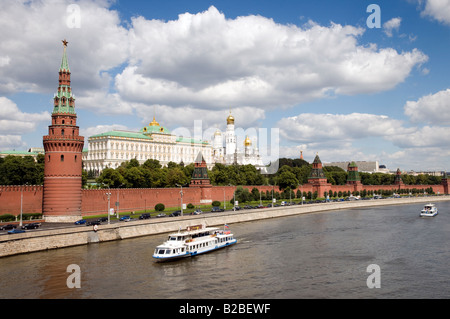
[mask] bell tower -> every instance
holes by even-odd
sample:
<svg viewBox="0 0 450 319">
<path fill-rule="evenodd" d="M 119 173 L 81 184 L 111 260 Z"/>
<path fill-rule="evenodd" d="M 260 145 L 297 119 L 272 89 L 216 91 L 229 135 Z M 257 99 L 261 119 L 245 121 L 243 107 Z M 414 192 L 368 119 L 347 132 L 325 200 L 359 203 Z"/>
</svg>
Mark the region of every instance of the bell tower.
<svg viewBox="0 0 450 319">
<path fill-rule="evenodd" d="M 81 218 L 82 159 L 82 151 L 84 143 L 84 137 L 79 136 L 79 128 L 76 123 L 77 117 L 75 110 L 75 99 L 72 93 L 70 79 L 70 71 L 66 51 L 68 42 L 63 39 L 63 55 L 61 65 L 59 71 L 59 85 L 54 98 L 53 111 L 51 117 L 51 125 L 49 126 L 48 135 L 43 137 L 43 142 L 45 153 L 44 178 L 43 203 L 43 213 L 44 219 L 48 222 L 72 222 Z"/>
</svg>

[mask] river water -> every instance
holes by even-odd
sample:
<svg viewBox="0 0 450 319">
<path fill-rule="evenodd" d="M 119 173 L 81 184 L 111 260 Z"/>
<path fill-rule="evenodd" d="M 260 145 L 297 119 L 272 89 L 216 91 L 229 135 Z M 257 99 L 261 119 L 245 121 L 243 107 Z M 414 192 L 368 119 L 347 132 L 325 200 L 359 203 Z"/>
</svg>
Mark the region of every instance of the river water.
<svg viewBox="0 0 450 319">
<path fill-rule="evenodd" d="M 229 299 L 360 298 L 450 298 L 450 202 L 438 202 L 439 215 L 433 218 L 419 218 L 420 204 L 334 211 L 229 225 L 239 241 L 237 245 L 204 255 L 169 263 L 155 263 L 152 258 L 153 248 L 165 240 L 166 235 L 158 235 L 7 257 L 0 259 L 0 298 L 116 298 L 123 299 L 132 298 Z M 80 288 L 68 288 L 67 280 L 71 274 L 66 268 L 73 264 L 78 265 L 80 270 Z M 375 275 L 379 275 L 380 288 L 368 288 L 368 278 Z M 367 267 L 374 264 L 379 266 L 379 273 L 368 272 Z M 72 276 L 70 282 L 75 283 Z"/>
</svg>

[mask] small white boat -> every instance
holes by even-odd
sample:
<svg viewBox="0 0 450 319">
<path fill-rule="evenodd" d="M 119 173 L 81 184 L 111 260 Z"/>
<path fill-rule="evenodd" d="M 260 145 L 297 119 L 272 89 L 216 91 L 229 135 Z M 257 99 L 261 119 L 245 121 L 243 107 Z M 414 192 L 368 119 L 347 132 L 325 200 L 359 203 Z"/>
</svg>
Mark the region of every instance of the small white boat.
<svg viewBox="0 0 450 319">
<path fill-rule="evenodd" d="M 223 229 L 215 227 L 206 227 L 202 225 L 189 226 L 185 231 L 180 231 L 176 233 L 169 234 L 167 241 L 162 244 L 157 246 L 152 257 L 160 261 L 168 261 L 193 256 L 223 248 L 237 243 L 237 241 L 229 230 L 228 225 L 224 225 Z"/>
<path fill-rule="evenodd" d="M 438 213 L 438 211 L 434 204 L 433 204 L 429 203 L 431 204 L 426 204 L 422 210 L 421 211 L 420 216 L 423 217 L 433 217 L 437 215 Z"/>
</svg>

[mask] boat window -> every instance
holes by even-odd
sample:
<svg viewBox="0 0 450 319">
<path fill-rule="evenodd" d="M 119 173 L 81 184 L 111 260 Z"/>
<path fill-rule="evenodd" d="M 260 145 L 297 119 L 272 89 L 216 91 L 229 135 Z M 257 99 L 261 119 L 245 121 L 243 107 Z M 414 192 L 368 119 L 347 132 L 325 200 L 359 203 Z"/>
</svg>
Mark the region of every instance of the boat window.
<svg viewBox="0 0 450 319">
<path fill-rule="evenodd" d="M 171 249 L 167 249 L 166 252 L 166 254 L 170 254 L 171 253 Z"/>
<path fill-rule="evenodd" d="M 174 241 L 178 239 L 175 237 L 169 237 L 170 242 L 171 241 Z"/>
<path fill-rule="evenodd" d="M 164 254 L 165 252 L 165 250 L 164 249 L 160 249 L 158 253 L 159 254 Z"/>
</svg>

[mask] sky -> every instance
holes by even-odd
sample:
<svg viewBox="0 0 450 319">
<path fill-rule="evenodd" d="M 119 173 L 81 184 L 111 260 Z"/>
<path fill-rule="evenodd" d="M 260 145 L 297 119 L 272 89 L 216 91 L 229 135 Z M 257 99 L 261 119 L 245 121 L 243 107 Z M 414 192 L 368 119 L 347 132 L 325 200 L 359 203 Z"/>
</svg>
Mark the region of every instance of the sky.
<svg viewBox="0 0 450 319">
<path fill-rule="evenodd" d="M 67 50 L 80 134 L 85 137 L 85 148 L 89 136 L 113 130 L 137 131 L 155 119 L 174 133 L 195 134 L 199 128 L 203 139 L 210 140 L 212 131 L 218 129 L 225 133 L 227 115 L 232 111 L 238 131 L 251 136 L 263 154 L 298 159 L 301 150 L 305 160 L 312 162 L 317 153 L 323 162 L 350 161 L 377 161 L 391 170 L 449 170 L 450 148 L 450 0 L 391 0 L 387 1 L 333 0 L 304 1 L 294 0 L 261 1 L 253 0 L 199 1 L 66 0 L 0 0 L 0 151 L 19 150 L 42 146 L 42 136 L 47 134 L 51 119 L 52 101 L 58 85 L 58 73 L 63 50 L 61 39 L 69 42 Z"/>
</svg>

